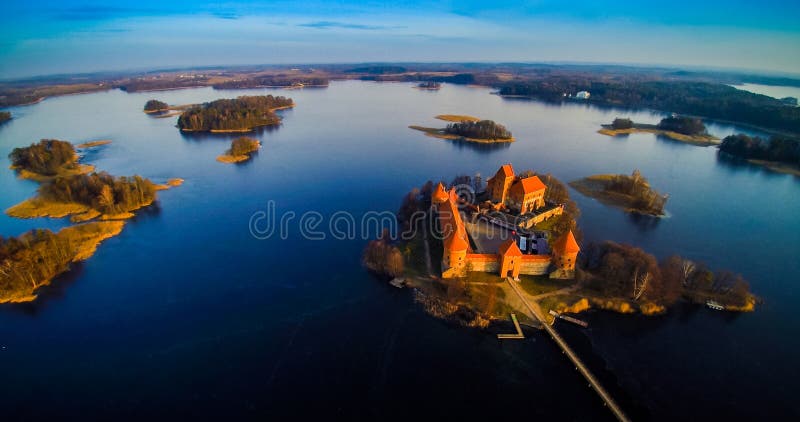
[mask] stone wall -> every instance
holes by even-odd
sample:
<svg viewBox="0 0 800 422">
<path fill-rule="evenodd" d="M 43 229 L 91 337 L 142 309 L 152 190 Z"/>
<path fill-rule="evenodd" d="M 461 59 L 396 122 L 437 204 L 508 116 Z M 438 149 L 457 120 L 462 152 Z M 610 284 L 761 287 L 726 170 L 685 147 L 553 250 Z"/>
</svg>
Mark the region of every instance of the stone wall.
<svg viewBox="0 0 800 422">
<path fill-rule="evenodd" d="M 535 275 L 543 275 L 547 274 L 551 263 L 551 258 L 546 255 L 523 255 L 520 270 L 520 274 Z"/>
</svg>

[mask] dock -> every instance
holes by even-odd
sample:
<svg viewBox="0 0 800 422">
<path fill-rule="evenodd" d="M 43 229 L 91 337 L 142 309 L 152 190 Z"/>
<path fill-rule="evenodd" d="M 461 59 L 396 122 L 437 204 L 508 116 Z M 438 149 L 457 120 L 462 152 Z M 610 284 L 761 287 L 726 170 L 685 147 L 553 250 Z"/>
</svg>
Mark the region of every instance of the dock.
<svg viewBox="0 0 800 422">
<path fill-rule="evenodd" d="M 511 312 L 511 318 L 514 325 L 516 329 L 516 334 L 498 334 L 497 337 L 499 339 L 523 339 L 525 338 L 519 323 L 515 314 Z"/>
<path fill-rule="evenodd" d="M 589 384 L 597 393 L 619 421 L 624 422 L 630 422 L 628 418 L 611 396 L 589 370 L 561 336 L 557 332 L 544 318 L 537 303 L 532 304 L 525 298 L 514 281 L 507 277 L 508 283 L 533 316 L 541 323 L 550 336 L 568 357 L 575 366 L 578 371 L 582 374 Z"/>
<path fill-rule="evenodd" d="M 559 313 L 551 309 L 549 313 L 556 318 L 558 318 L 575 324 L 580 326 L 584 328 L 588 328 L 588 324 L 584 321 L 565 315 Z"/>
</svg>

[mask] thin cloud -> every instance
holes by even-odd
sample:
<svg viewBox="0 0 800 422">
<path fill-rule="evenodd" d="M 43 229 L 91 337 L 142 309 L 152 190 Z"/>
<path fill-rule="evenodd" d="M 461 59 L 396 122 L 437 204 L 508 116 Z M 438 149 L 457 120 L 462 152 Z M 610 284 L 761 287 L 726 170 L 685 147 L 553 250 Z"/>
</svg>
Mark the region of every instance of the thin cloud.
<svg viewBox="0 0 800 422">
<path fill-rule="evenodd" d="M 318 21 L 299 24 L 296 26 L 320 29 L 342 28 L 346 29 L 369 30 L 398 29 L 403 27 L 397 26 L 369 25 L 332 21 Z"/>
</svg>

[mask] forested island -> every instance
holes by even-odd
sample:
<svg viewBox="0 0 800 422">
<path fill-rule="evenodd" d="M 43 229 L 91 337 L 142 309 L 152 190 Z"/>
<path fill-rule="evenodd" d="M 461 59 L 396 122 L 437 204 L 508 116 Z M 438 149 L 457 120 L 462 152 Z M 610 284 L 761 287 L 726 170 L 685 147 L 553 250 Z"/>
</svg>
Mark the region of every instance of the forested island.
<svg viewBox="0 0 800 422">
<path fill-rule="evenodd" d="M 427 90 L 438 90 L 442 87 L 440 82 L 432 81 L 426 81 L 418 84 L 417 87 L 418 89 Z"/>
<path fill-rule="evenodd" d="M 262 76 L 222 82 L 213 84 L 212 87 L 219 90 L 226 89 L 246 89 L 271 87 L 288 88 L 317 87 L 325 87 L 329 85 L 329 80 L 325 77 L 314 76 L 292 75 L 279 74 L 279 75 Z"/>
<path fill-rule="evenodd" d="M 772 170 L 785 173 L 800 175 L 800 139 L 779 136 L 772 136 L 769 140 L 758 137 L 753 137 L 743 134 L 737 134 L 725 137 L 719 147 L 720 152 L 757 164 L 762 165 Z"/>
<path fill-rule="evenodd" d="M 69 142 L 51 139 L 44 139 L 27 147 L 15 148 L 9 155 L 12 169 L 18 171 L 19 177 L 41 181 L 49 180 L 57 176 L 67 176 L 91 172 L 95 167 L 78 163 L 78 156 L 73 145 Z"/>
<path fill-rule="evenodd" d="M 281 96 L 275 97 L 271 95 L 265 96 L 242 96 L 235 99 L 222 99 L 189 108 L 182 113 L 178 120 L 178 126 L 182 131 L 191 132 L 249 132 L 258 127 L 263 126 L 279 124 L 281 120 L 273 111 L 295 106 L 292 99 Z"/>
<path fill-rule="evenodd" d="M 100 242 L 120 233 L 124 225 L 123 221 L 107 221 L 87 223 L 65 228 L 55 233 L 45 229 L 33 230 L 17 237 L 6 238 L 0 237 L 0 303 L 17 302 L 28 302 L 36 299 L 38 289 L 49 284 L 54 277 L 68 270 L 70 264 L 87 259 L 93 254 Z"/>
<path fill-rule="evenodd" d="M 522 291 L 521 295 L 541 309 L 542 314 L 547 315 L 550 310 L 557 312 L 580 312 L 594 308 L 624 313 L 661 314 L 678 303 L 692 303 L 737 312 L 753 311 L 759 300 L 750 290 L 748 282 L 738 275 L 725 271 L 713 271 L 701 263 L 674 255 L 659 262 L 654 256 L 637 247 L 611 242 L 584 245 L 578 256 L 574 280 L 557 280 L 543 276 L 520 275 L 516 282 Z M 493 271 L 467 269 L 466 275 L 453 278 L 442 278 L 441 268 L 443 240 L 436 233 L 440 228 L 429 213 L 436 213 L 436 207 L 431 208 L 435 184 L 429 181 L 405 195 L 397 215 L 401 235 L 393 237 L 387 231 L 367 244 L 362 255 L 362 263 L 368 271 L 382 280 L 414 288 L 415 299 L 431 315 L 467 326 L 484 328 L 491 327 L 493 321 L 501 322 L 507 320 L 509 312 L 515 312 L 522 323 L 537 325 L 536 321 L 518 299 L 506 278 Z M 576 219 L 581 212 L 570 198 L 566 186 L 551 175 L 537 175 L 553 193 L 550 199 L 558 199 L 566 208 L 559 220 L 551 219 L 535 226 L 536 231 L 550 231 L 550 240 L 559 238 L 569 231 L 575 232 L 579 243 L 581 238 Z M 619 176 L 623 185 L 646 186 L 646 181 L 636 172 L 631 176 Z M 467 176 L 458 176 L 447 186 L 472 185 L 475 180 Z M 475 221 L 469 214 L 473 204 L 466 196 L 462 211 L 464 221 Z M 475 247 L 473 228 L 469 228 L 471 248 Z M 529 171 L 521 173 L 522 177 L 528 177 L 536 173 Z"/>
<path fill-rule="evenodd" d="M 12 116 L 10 112 L 4 111 L 0 111 L 0 124 L 2 124 L 11 120 Z"/>
<path fill-rule="evenodd" d="M 677 141 L 703 146 L 715 145 L 719 144 L 719 139 L 708 134 L 704 123 L 700 119 L 689 117 L 677 116 L 673 116 L 662 119 L 657 125 L 647 124 L 638 124 L 627 118 L 617 118 L 609 125 L 603 125 L 598 133 L 610 136 L 622 136 L 634 133 L 652 133 L 664 136 Z"/>
<path fill-rule="evenodd" d="M 93 166 L 85 166 L 78 163 L 74 148 L 70 142 L 55 140 L 43 140 L 26 147 L 14 149 L 9 156 L 13 168 L 27 177 L 41 182 L 37 196 L 14 206 L 5 211 L 8 215 L 20 218 L 31 218 L 47 216 L 57 218 L 73 215 L 72 220 L 76 222 L 89 220 L 94 218 L 109 219 L 130 218 L 132 211 L 152 203 L 155 199 L 158 186 L 140 176 L 126 177 L 114 177 L 104 172 L 87 174 L 93 170 Z"/>
<path fill-rule="evenodd" d="M 233 140 L 232 140 L 230 148 L 226 152 L 226 153 L 217 157 L 217 161 L 225 163 L 235 163 L 249 160 L 254 152 L 258 151 L 262 144 L 257 139 L 246 137 L 239 137 Z"/>
<path fill-rule="evenodd" d="M 156 198 L 156 191 L 181 184 L 182 179 L 170 179 L 166 185 L 156 185 L 141 176 L 115 177 L 104 172 L 87 174 L 94 167 L 80 164 L 73 145 L 65 141 L 46 139 L 27 147 L 15 148 L 9 155 L 13 169 L 22 175 L 41 182 L 36 196 L 6 210 L 9 216 L 20 218 L 49 217 L 59 218 L 71 215 L 71 221 L 80 224 L 62 229 L 55 233 L 48 230 L 34 230 L 16 237 L 6 238 L 0 237 L 0 303 L 34 301 L 39 288 L 49 284 L 54 277 L 68 270 L 71 263 L 87 259 L 92 255 L 100 242 L 121 233 L 124 221 L 83 222 L 98 218 L 102 220 L 122 220 L 133 216 L 132 211 L 151 204 Z M 110 140 L 84 142 L 80 147 L 87 148 L 107 144 Z"/>
<path fill-rule="evenodd" d="M 625 209 L 626 211 L 655 216 L 664 216 L 664 209 L 668 196 L 653 190 L 647 180 L 637 169 L 629 176 L 621 174 L 617 175 L 595 175 L 568 183 L 579 192 L 607 204 Z"/>
<path fill-rule="evenodd" d="M 513 142 L 514 138 L 511 133 L 502 125 L 490 120 L 483 120 L 472 116 L 454 115 L 437 115 L 436 119 L 452 122 L 444 128 L 433 128 L 414 125 L 408 127 L 412 129 L 424 132 L 426 135 L 442 139 L 479 143 L 502 143 Z"/>
<path fill-rule="evenodd" d="M 146 102 L 144 108 L 144 113 L 153 113 L 165 111 L 169 110 L 169 105 L 166 103 L 155 99 L 151 99 Z"/>
</svg>

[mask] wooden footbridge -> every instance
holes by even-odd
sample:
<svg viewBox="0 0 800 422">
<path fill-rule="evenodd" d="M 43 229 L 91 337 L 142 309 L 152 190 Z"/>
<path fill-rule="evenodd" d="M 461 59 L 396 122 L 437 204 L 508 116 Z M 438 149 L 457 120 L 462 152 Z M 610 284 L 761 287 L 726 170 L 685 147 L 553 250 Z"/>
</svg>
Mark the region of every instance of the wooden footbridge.
<svg viewBox="0 0 800 422">
<path fill-rule="evenodd" d="M 533 316 L 541 323 L 550 336 L 568 357 L 589 383 L 589 384 L 598 394 L 619 421 L 624 422 L 630 421 L 608 392 L 604 389 L 600 383 L 552 326 L 546 320 L 538 304 L 529 302 L 522 293 L 514 281 L 507 277 L 508 283 Z"/>
</svg>

